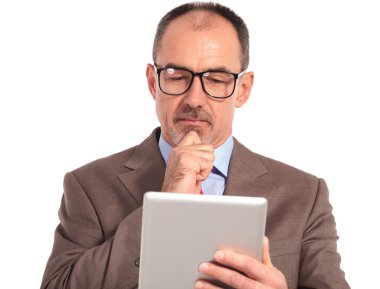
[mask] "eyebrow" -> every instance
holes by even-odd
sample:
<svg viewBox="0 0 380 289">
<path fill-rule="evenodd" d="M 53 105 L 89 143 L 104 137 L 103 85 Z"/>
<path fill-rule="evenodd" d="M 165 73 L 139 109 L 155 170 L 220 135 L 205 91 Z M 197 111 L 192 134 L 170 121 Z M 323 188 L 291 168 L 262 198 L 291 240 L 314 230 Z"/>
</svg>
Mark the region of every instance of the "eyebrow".
<svg viewBox="0 0 380 289">
<path fill-rule="evenodd" d="M 165 68 L 164 69 L 170 68 L 179 69 L 183 69 L 191 71 L 193 70 L 188 67 L 184 66 L 175 64 L 176 63 L 167 63 L 166 65 L 161 68 Z M 216 71 L 223 71 L 227 72 L 232 73 L 231 71 L 224 66 L 219 66 L 215 67 L 210 67 L 202 71 L 211 71 L 209 72 Z"/>
</svg>

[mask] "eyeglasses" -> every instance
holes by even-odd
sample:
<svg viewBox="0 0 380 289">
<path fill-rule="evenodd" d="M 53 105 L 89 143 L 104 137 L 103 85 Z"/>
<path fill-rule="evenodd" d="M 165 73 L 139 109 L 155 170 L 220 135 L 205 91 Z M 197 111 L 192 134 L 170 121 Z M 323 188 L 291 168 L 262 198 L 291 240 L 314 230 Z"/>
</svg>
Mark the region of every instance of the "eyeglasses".
<svg viewBox="0 0 380 289">
<path fill-rule="evenodd" d="M 200 72 L 196 73 L 187 69 L 174 67 L 158 68 L 156 63 L 154 64 L 158 77 L 160 90 L 164 93 L 170 95 L 181 95 L 187 92 L 190 88 L 195 77 L 198 76 L 201 82 L 202 88 L 207 95 L 213 98 L 221 99 L 230 97 L 234 92 L 236 84 L 236 80 L 242 76 L 246 72 L 244 71 L 237 74 L 231 73 L 224 71 L 215 70 Z"/>
</svg>

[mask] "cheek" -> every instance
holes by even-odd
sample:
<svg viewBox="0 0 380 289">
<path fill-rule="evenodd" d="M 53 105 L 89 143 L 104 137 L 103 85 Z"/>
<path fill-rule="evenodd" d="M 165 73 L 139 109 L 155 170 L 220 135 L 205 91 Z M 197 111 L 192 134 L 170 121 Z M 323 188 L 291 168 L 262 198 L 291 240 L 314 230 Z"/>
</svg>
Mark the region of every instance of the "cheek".
<svg viewBox="0 0 380 289">
<path fill-rule="evenodd" d="M 161 124 L 167 123 L 168 124 L 172 123 L 173 117 L 175 113 L 178 106 L 178 101 L 174 100 L 176 99 L 171 99 L 167 97 L 163 97 L 159 96 L 156 99 L 156 112 Z"/>
<path fill-rule="evenodd" d="M 215 124 L 224 127 L 229 125 L 229 123 L 232 123 L 233 115 L 234 117 L 234 104 L 230 101 L 218 104 L 218 107 L 214 107 L 214 112 Z"/>
</svg>

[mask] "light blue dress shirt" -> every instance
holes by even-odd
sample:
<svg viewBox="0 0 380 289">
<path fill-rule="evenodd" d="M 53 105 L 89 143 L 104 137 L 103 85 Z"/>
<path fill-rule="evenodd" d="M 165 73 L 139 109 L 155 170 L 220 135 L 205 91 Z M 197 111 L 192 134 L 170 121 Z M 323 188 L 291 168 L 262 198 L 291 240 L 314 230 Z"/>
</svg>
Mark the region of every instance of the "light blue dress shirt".
<svg viewBox="0 0 380 289">
<path fill-rule="evenodd" d="M 213 168 L 210 174 L 206 180 L 202 182 L 202 189 L 204 194 L 211 195 L 223 195 L 226 181 L 228 173 L 228 169 L 234 143 L 231 135 L 223 144 L 214 150 L 215 157 L 214 164 Z M 159 141 L 159 147 L 164 160 L 167 165 L 169 156 L 171 152 L 172 148 L 171 146 L 161 135 Z"/>
</svg>

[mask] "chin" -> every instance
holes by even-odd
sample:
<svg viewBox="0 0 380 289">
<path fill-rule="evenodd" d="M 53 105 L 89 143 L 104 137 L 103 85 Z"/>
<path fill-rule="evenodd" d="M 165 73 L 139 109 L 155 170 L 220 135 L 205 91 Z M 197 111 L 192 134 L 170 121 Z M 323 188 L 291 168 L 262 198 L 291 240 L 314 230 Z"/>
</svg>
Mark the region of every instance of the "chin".
<svg viewBox="0 0 380 289">
<path fill-rule="evenodd" d="M 175 145 L 178 145 L 185 136 L 191 131 L 195 131 L 199 136 L 202 141 L 203 144 L 210 144 L 212 143 L 212 139 L 211 134 L 207 131 L 209 130 L 196 126 L 184 126 L 184 127 L 172 129 L 169 133 L 170 137 L 172 141 Z"/>
</svg>

